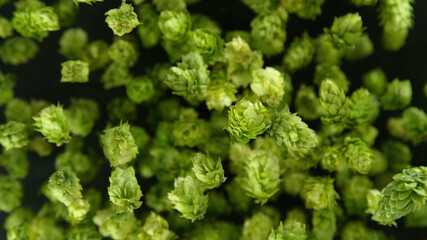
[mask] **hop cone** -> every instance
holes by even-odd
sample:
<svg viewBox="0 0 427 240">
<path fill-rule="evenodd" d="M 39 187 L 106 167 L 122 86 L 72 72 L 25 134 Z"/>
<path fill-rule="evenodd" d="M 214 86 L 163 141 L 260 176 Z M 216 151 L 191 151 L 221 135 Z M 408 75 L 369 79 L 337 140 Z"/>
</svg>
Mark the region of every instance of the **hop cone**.
<svg viewBox="0 0 427 240">
<path fill-rule="evenodd" d="M 391 224 L 396 225 L 395 220 L 396 220 L 413 212 L 424 204 L 427 193 L 427 167 L 416 167 L 409 169 L 404 169 L 403 172 L 398 174 L 393 177 L 393 181 L 384 188 L 382 192 L 383 196 L 375 213 L 372 219 L 383 225 L 389 225 Z"/>
</svg>

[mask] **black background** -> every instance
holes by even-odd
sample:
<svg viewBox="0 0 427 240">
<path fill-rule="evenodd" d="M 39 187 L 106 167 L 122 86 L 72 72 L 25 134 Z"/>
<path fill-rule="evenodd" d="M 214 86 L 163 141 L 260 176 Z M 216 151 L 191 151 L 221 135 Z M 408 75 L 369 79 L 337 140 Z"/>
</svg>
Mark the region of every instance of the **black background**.
<svg viewBox="0 0 427 240">
<path fill-rule="evenodd" d="M 344 62 L 342 68 L 351 82 L 351 90 L 360 87 L 361 74 L 379 65 L 385 71 L 389 80 L 395 77 L 402 79 L 410 79 L 413 87 L 413 99 L 412 104 L 425 110 L 427 106 L 427 101 L 423 94 L 423 86 L 427 79 L 427 1 L 419 1 L 414 5 L 415 21 L 414 29 L 409 34 L 406 45 L 399 52 L 385 52 L 380 45 L 381 28 L 378 26 L 377 9 L 372 7 L 357 8 L 349 4 L 344 0 L 326 0 L 322 8 L 323 14 L 314 22 L 301 20 L 292 15 L 287 25 L 288 39 L 286 45 L 296 36 L 307 30 L 310 36 L 314 37 L 323 32 L 323 28 L 330 26 L 335 16 L 341 16 L 348 12 L 359 12 L 375 47 L 375 53 L 369 57 L 359 62 Z M 5 65 L 0 62 L 0 69 L 5 73 L 14 73 L 18 75 L 18 79 L 15 90 L 16 97 L 27 99 L 44 99 L 53 103 L 59 102 L 67 106 L 71 97 L 84 97 L 96 100 L 100 106 L 102 112 L 101 119 L 96 126 L 95 132 L 104 129 L 107 116 L 105 110 L 106 103 L 114 97 L 126 95 L 123 88 L 105 91 L 99 79 L 102 72 L 91 73 L 89 83 L 83 84 L 68 84 L 60 83 L 60 65 L 65 59 L 58 54 L 58 40 L 63 31 L 53 32 L 40 45 L 40 51 L 36 57 L 27 64 L 16 66 Z M 198 3 L 188 7 L 191 13 L 202 13 L 208 15 L 218 23 L 224 31 L 240 29 L 245 30 L 250 30 L 250 22 L 255 14 L 237 0 L 203 0 Z M 55 155 L 63 149 L 55 149 L 53 155 L 45 158 L 39 158 L 30 152 L 30 171 L 24 182 L 25 195 L 23 201 L 23 205 L 38 210 L 46 199 L 38 192 L 41 185 L 55 171 L 53 161 Z M 104 13 L 110 9 L 119 6 L 121 1 L 117 0 L 106 0 L 91 6 L 81 3 L 78 21 L 76 25 L 86 30 L 91 41 L 101 39 L 111 43 L 113 36 L 112 32 L 104 21 Z M 142 50 L 138 64 L 131 70 L 135 75 L 144 73 L 156 63 L 169 61 L 166 54 L 159 46 L 149 50 Z M 427 229 L 405 229 L 402 222 L 398 229 L 381 227 L 382 230 L 393 234 L 399 239 L 426 239 Z M 383 140 L 389 137 L 385 125 L 387 119 L 391 116 L 399 116 L 401 111 L 382 112 L 375 125 L 380 131 L 376 144 L 380 145 Z M 314 64 L 311 64 L 307 69 L 297 72 L 292 76 L 294 89 L 298 89 L 300 83 L 312 83 Z M 89 185 L 101 189 L 105 195 L 110 171 L 107 163 L 102 166 L 99 176 Z M 426 165 L 426 158 L 425 146 L 411 147 L 414 157 L 411 165 Z M 281 210 L 287 209 L 298 200 L 280 197 Z M 10 18 L 13 11 L 12 5 L 8 4 L 0 9 L 0 15 Z M 282 56 L 265 59 L 265 66 L 279 64 Z M 91 135 L 86 142 L 99 150 L 98 141 L 95 135 Z M 0 239 L 6 239 L 4 229 L 0 226 Z M 4 224 L 5 213 L 0 213 L 0 225 Z M 50 5 L 56 1 L 44 1 Z M 4 116 L 0 116 L 0 122 L 4 122 Z M 148 189 L 143 186 L 143 193 Z M 318 124 L 308 122 L 312 126 Z"/>
</svg>

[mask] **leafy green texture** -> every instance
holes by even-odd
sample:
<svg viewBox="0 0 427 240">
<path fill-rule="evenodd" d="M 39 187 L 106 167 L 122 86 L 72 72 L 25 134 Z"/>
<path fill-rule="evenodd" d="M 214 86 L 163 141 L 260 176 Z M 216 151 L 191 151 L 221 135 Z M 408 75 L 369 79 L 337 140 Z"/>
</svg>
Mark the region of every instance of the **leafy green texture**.
<svg viewBox="0 0 427 240">
<path fill-rule="evenodd" d="M 329 34 L 334 45 L 339 48 L 350 47 L 354 47 L 355 44 L 359 39 L 361 37 L 364 30 L 361 16 L 357 13 L 349 13 L 345 15 L 340 17 L 335 17 L 334 21 L 330 29 L 325 29 L 325 32 Z"/>
<path fill-rule="evenodd" d="M 99 108 L 97 104 L 94 100 L 81 98 L 79 99 L 71 99 L 71 104 L 68 109 L 65 110 L 65 116 L 67 117 L 67 121 L 70 129 L 73 134 L 78 135 L 84 137 L 90 134 L 96 122 L 99 118 L 100 112 Z"/>
<path fill-rule="evenodd" d="M 423 142 L 427 142 L 427 116 L 424 111 L 418 108 L 412 107 L 408 107 L 410 108 L 405 109 L 400 118 L 389 118 L 387 125 L 389 131 L 392 136 L 399 138 L 406 141 L 411 141 L 413 145 L 417 145 Z"/>
<path fill-rule="evenodd" d="M 313 87 L 308 87 L 304 85 L 301 85 L 295 96 L 295 103 L 298 114 L 304 119 L 307 120 L 314 120 L 319 118 L 322 113 L 322 109 L 320 105 L 320 102 L 315 92 Z"/>
<path fill-rule="evenodd" d="M 142 44 L 144 48 L 149 48 L 153 47 L 158 44 L 161 38 L 161 33 L 157 23 L 159 18 L 156 12 L 151 4 L 144 4 L 138 8 L 137 12 L 139 21 L 143 23 L 137 27 L 137 32 Z"/>
<path fill-rule="evenodd" d="M 113 239 L 119 239 L 137 237 L 131 235 L 136 232 L 137 225 L 138 223 L 136 217 L 131 213 L 127 212 L 119 214 L 114 213 L 111 209 L 104 209 L 97 212 L 92 221 L 99 227 L 99 231 L 103 237 L 110 237 Z"/>
<path fill-rule="evenodd" d="M 95 240 L 101 240 L 102 238 L 101 234 L 94 228 L 89 226 L 78 226 L 80 227 L 75 227 L 71 229 L 71 230 L 67 235 L 67 239 L 76 240 L 80 239 Z"/>
<path fill-rule="evenodd" d="M 22 149 L 10 149 L 12 150 L 7 150 L 2 152 L 0 156 L 0 166 L 1 166 L 6 169 L 9 175 L 13 178 L 17 179 L 21 179 L 25 178 L 28 174 L 29 166 L 29 162 L 28 160 L 26 151 Z"/>
<path fill-rule="evenodd" d="M 353 92 L 353 93 L 347 103 L 347 115 L 345 119 L 345 123 L 349 128 L 356 126 L 362 125 L 366 123 L 370 120 L 370 115 L 373 109 L 373 104 L 372 97 L 368 90 L 362 88 Z"/>
<path fill-rule="evenodd" d="M 277 229 L 273 230 L 270 234 L 268 238 L 268 240 L 292 240 L 290 239 L 297 240 L 304 240 L 308 239 L 308 235 L 306 234 L 305 225 L 295 220 L 290 220 L 292 221 L 288 221 L 284 224 L 281 222 Z"/>
<path fill-rule="evenodd" d="M 103 82 L 104 86 L 105 89 L 109 89 L 118 87 L 123 86 L 127 84 L 132 81 L 132 77 L 127 66 L 123 65 L 119 63 L 113 63 L 109 65 L 109 66 L 105 71 L 101 78 L 101 82 Z"/>
<path fill-rule="evenodd" d="M 105 13 L 106 17 L 105 21 L 112 30 L 114 34 L 118 36 L 122 36 L 130 32 L 140 24 L 138 17 L 134 11 L 134 9 L 131 4 L 126 4 L 126 0 L 123 0 L 120 8 L 111 9 Z"/>
<path fill-rule="evenodd" d="M 65 151 L 58 155 L 55 160 L 55 169 L 60 170 L 65 169 L 75 173 L 77 177 L 81 180 L 82 183 L 86 183 L 91 181 L 97 174 L 99 169 L 99 161 L 94 154 L 88 154 L 84 153 L 81 149 L 84 142 L 80 142 L 76 139 L 72 139 L 74 140 L 67 146 Z"/>
<path fill-rule="evenodd" d="M 63 110 L 62 106 L 58 104 L 57 106 L 53 105 L 43 108 L 40 112 L 37 117 L 33 117 L 34 121 L 34 124 L 36 131 L 40 132 L 46 139 L 49 143 L 54 143 L 58 146 L 62 145 L 69 142 L 71 138 L 69 125 Z"/>
<path fill-rule="evenodd" d="M 284 43 L 286 39 L 286 35 L 285 26 L 286 22 L 280 17 L 278 13 L 269 11 L 261 13 L 254 18 L 251 23 L 251 28 L 252 46 L 256 49 L 260 51 L 267 56 L 271 56 L 281 54 L 284 50 Z"/>
<path fill-rule="evenodd" d="M 341 235 L 343 239 L 349 239 L 353 240 L 360 239 L 369 239 L 370 237 L 370 233 L 367 227 L 360 221 L 352 221 L 352 222 L 345 223 L 347 224 L 343 227 L 342 233 Z"/>
<path fill-rule="evenodd" d="M 50 176 L 49 181 L 47 186 L 50 191 L 50 193 L 53 198 L 67 206 L 71 206 L 73 202 L 77 200 L 82 198 L 82 191 L 83 189 L 80 183 L 80 181 L 74 173 L 70 171 L 66 170 L 59 170 Z"/>
<path fill-rule="evenodd" d="M 340 198 L 339 197 L 338 193 L 335 191 L 333 183 L 335 181 L 329 177 L 309 177 L 306 181 L 301 194 L 305 202 L 306 207 L 310 209 L 320 210 L 332 207 L 337 204 L 336 199 Z"/>
<path fill-rule="evenodd" d="M 10 176 L 7 176 L 4 175 L 0 176 L 0 192 L 2 196 L 2 198 L 0 198 L 0 209 L 1 211 L 10 212 L 16 208 L 21 204 L 22 196 L 23 198 L 23 187 L 21 182 L 17 180 Z"/>
<path fill-rule="evenodd" d="M 13 35 L 13 29 L 11 24 L 9 20 L 8 19 L 1 16 L 0 17 L 0 38 L 5 38 L 9 37 Z"/>
<path fill-rule="evenodd" d="M 182 40 L 188 36 L 190 32 L 191 28 L 191 18 L 190 14 L 186 11 L 162 11 L 159 17 L 158 25 L 163 37 L 165 40 L 178 41 Z"/>
<path fill-rule="evenodd" d="M 316 67 L 315 71 L 314 80 L 313 80 L 316 85 L 321 85 L 321 84 L 324 80 L 329 79 L 333 80 L 337 85 L 340 88 L 346 93 L 348 91 L 350 83 L 343 71 L 341 70 L 339 66 L 331 64 L 318 64 Z"/>
<path fill-rule="evenodd" d="M 247 218 L 243 224 L 242 234 L 241 238 L 251 240 L 262 239 L 267 239 L 272 229 L 277 227 L 279 223 L 279 217 L 277 212 L 270 208 L 263 208 L 263 210 L 255 212 L 251 217 Z"/>
<path fill-rule="evenodd" d="M 176 240 L 333 240 L 379 240 L 394 239 L 414 228 L 426 228 L 427 167 L 422 166 L 423 144 L 427 143 L 427 116 L 423 107 L 427 85 L 419 81 L 413 59 L 401 58 L 412 66 L 408 70 L 411 80 L 400 80 L 388 74 L 403 72 L 392 60 L 407 55 L 420 39 L 409 39 L 420 33 L 410 34 L 415 14 L 423 14 L 413 0 L 348 0 L 335 4 L 320 0 L 248 0 L 226 1 L 176 0 L 123 0 L 119 1 L 89 0 L 0 0 L 0 40 L 0 60 L 3 64 L 0 73 L 0 122 L 0 211 L 5 212 L 5 240 Z M 406 223 L 403 230 L 391 231 L 373 226 L 377 223 L 384 225 Z M 375 24 L 379 24 L 383 39 L 375 34 Z M 398 55 L 380 50 L 379 42 L 385 51 L 403 50 Z M 331 24 L 319 32 L 319 28 L 326 20 Z M 416 232 L 407 234 L 407 238 L 416 238 Z M 377 9 L 378 19 L 371 16 Z M 30 206 L 40 209 L 33 213 Z"/>
<path fill-rule="evenodd" d="M 77 20 L 77 16 L 79 12 L 78 6 L 72 1 L 74 0 L 60 0 L 56 2 L 55 2 L 53 6 L 57 15 L 58 15 L 59 23 L 61 28 L 69 27 L 74 24 L 75 24 Z"/>
<path fill-rule="evenodd" d="M 349 138 L 345 139 L 343 148 L 341 150 L 341 154 L 347 165 L 352 169 L 357 172 L 361 174 L 367 174 L 371 167 L 373 160 L 373 155 L 371 150 L 363 141 L 358 138 Z"/>
<path fill-rule="evenodd" d="M 321 162 L 320 162 L 323 169 L 330 171 L 328 172 L 333 172 L 337 170 L 338 169 L 341 162 L 341 158 L 339 149 L 336 148 L 338 147 L 330 146 L 329 147 L 325 147 L 322 149 Z"/>
<path fill-rule="evenodd" d="M 138 237 L 141 239 L 146 239 L 153 240 L 157 239 L 162 240 L 172 240 L 177 239 L 177 237 L 170 229 L 169 231 L 169 226 L 168 222 L 159 215 L 154 212 L 150 212 L 150 214 L 146 219 L 142 228 L 142 233 L 140 233 Z"/>
<path fill-rule="evenodd" d="M 320 240 L 324 240 L 333 239 L 334 235 L 336 234 L 337 226 L 337 218 L 333 210 L 334 209 L 325 209 L 323 210 L 314 210 L 313 212 L 312 223 L 312 231 L 313 239 Z"/>
<path fill-rule="evenodd" d="M 28 136 L 25 124 L 13 121 L 10 121 L 5 124 L 0 125 L 0 144 L 7 150 L 15 148 L 21 148 L 27 145 L 29 142 Z"/>
<path fill-rule="evenodd" d="M 180 177 L 175 179 L 174 184 L 174 190 L 168 193 L 168 198 L 172 204 L 175 209 L 180 212 L 182 217 L 191 220 L 192 222 L 203 219 L 205 213 L 206 213 L 208 202 L 208 196 L 203 194 L 204 190 L 203 184 L 193 177 L 191 176 L 187 176 L 185 177 Z"/>
<path fill-rule="evenodd" d="M 137 62 L 138 58 L 138 54 L 139 54 L 134 44 L 128 41 L 122 40 L 123 39 L 118 39 L 108 48 L 108 53 L 111 59 L 115 62 L 119 64 L 127 67 L 131 67 Z"/>
<path fill-rule="evenodd" d="M 140 104 L 143 102 L 148 101 L 153 97 L 155 93 L 153 81 L 149 77 L 143 76 L 139 77 L 137 77 L 133 79 L 126 85 L 126 91 L 129 98 L 130 99 L 135 103 Z"/>
<path fill-rule="evenodd" d="M 212 77 L 212 80 L 207 88 L 205 93 L 206 101 L 206 105 L 210 111 L 211 110 L 214 109 L 218 111 L 222 111 L 225 107 L 229 107 L 232 103 L 236 101 L 237 99 L 235 95 L 237 92 L 236 86 L 233 84 L 218 77 Z"/>
<path fill-rule="evenodd" d="M 62 75 L 61 82 L 71 82 L 84 83 L 89 81 L 89 64 L 85 62 L 79 60 L 71 61 L 71 60 L 65 62 L 61 64 L 62 68 L 61 73 Z"/>
<path fill-rule="evenodd" d="M 225 44 L 224 52 L 224 56 L 227 62 L 227 75 L 231 80 L 237 87 L 243 86 L 245 87 L 252 82 L 253 72 L 257 70 L 263 66 L 263 62 L 262 55 L 260 51 L 252 51 L 248 43 L 240 37 L 236 37 L 229 42 Z"/>
<path fill-rule="evenodd" d="M 330 35 L 324 33 L 320 35 L 315 39 L 316 53 L 316 55 L 314 60 L 318 63 L 331 65 L 338 64 L 340 63 L 344 53 L 343 49 L 339 49 L 334 46 L 331 40 L 331 39 Z"/>
<path fill-rule="evenodd" d="M 5 104 L 9 102 L 14 96 L 13 87 L 14 89 L 16 78 L 16 76 L 12 74 L 3 74 L 1 70 L 0 71 L 0 89 L 2 93 L 0 96 L 0 106 Z"/>
<path fill-rule="evenodd" d="M 386 89 L 387 85 L 387 77 L 384 72 L 381 68 L 375 68 L 368 72 L 363 75 L 363 84 L 371 93 L 376 95 L 379 96 L 383 94 Z"/>
<path fill-rule="evenodd" d="M 416 211 L 408 215 L 406 219 L 406 226 L 412 228 L 421 227 L 423 228 L 427 226 L 427 222 L 426 218 L 427 212 L 427 205 L 424 204 Z"/>
<path fill-rule="evenodd" d="M 373 186 L 372 182 L 370 181 L 368 177 L 355 175 L 350 179 L 344 189 L 343 193 L 343 197 L 344 205 L 348 213 L 351 214 L 363 215 L 367 206 L 367 202 L 366 198 L 369 188 L 370 190 Z"/>
<path fill-rule="evenodd" d="M 383 196 L 381 192 L 379 190 L 375 189 L 371 189 L 367 192 L 366 199 L 367 207 L 365 212 L 369 214 L 375 214 L 376 211 L 381 200 Z"/>
<path fill-rule="evenodd" d="M 337 123 L 341 121 L 345 118 L 347 109 L 346 108 L 346 97 L 344 91 L 338 87 L 334 81 L 330 79 L 326 79 L 322 81 L 319 91 L 319 96 L 320 104 L 323 110 L 322 118 L 322 122 L 326 124 Z"/>
<path fill-rule="evenodd" d="M 140 187 L 135 176 L 135 170 L 131 167 L 124 169 L 118 167 L 112 171 L 111 177 L 109 178 L 110 184 L 108 191 L 109 196 L 110 200 L 117 208 L 116 213 L 122 213 L 126 211 L 131 212 L 139 208 L 143 203 L 139 201 L 142 196 L 141 188 Z"/>
<path fill-rule="evenodd" d="M 352 48 L 348 48 L 345 53 L 345 58 L 350 61 L 357 61 L 366 58 L 372 54 L 373 54 L 374 50 L 373 42 L 372 42 L 367 33 L 365 33 L 355 42 L 355 46 Z"/>
<path fill-rule="evenodd" d="M 202 56 L 197 52 L 191 52 L 183 57 L 181 62 L 177 64 L 177 67 L 171 67 L 164 81 L 167 86 L 172 89 L 174 94 L 185 97 L 190 100 L 199 100 L 203 99 L 205 90 L 209 84 L 210 80 L 209 76 L 210 72 L 207 68 L 207 66 L 204 62 Z"/>
<path fill-rule="evenodd" d="M 110 101 L 107 105 L 107 109 L 109 117 L 111 120 L 118 123 L 123 120 L 128 120 L 132 121 L 136 120 L 137 116 L 137 106 L 132 101 L 127 98 L 114 98 L 114 99 Z"/>
<path fill-rule="evenodd" d="M 252 91 L 261 99 L 261 101 L 273 107 L 277 107 L 280 103 L 285 93 L 284 88 L 285 84 L 283 76 L 279 71 L 270 67 L 266 67 L 268 68 L 258 70 L 253 72 L 253 80 L 250 86 Z"/>
<path fill-rule="evenodd" d="M 303 33 L 301 38 L 295 38 L 290 45 L 285 54 L 283 60 L 284 65 L 286 70 L 293 72 L 302 68 L 303 68 L 309 64 L 314 56 L 315 50 L 314 44 L 307 33 Z"/>
<path fill-rule="evenodd" d="M 221 159 L 219 157 L 217 161 L 213 159 L 213 157 L 208 154 L 207 155 L 198 153 L 193 156 L 193 167 L 192 169 L 195 174 L 196 178 L 203 183 L 207 184 L 207 188 L 216 188 L 220 186 L 226 179 L 224 175 L 224 171 L 221 163 Z"/>
<path fill-rule="evenodd" d="M 280 176 L 280 171 L 279 162 L 278 158 L 274 155 L 268 152 L 260 150 L 253 150 L 249 155 L 245 163 L 243 171 L 239 177 L 239 181 L 242 187 L 246 192 L 248 196 L 254 198 L 256 203 L 264 204 L 279 190 Z"/>
<path fill-rule="evenodd" d="M 103 151 L 105 155 L 109 161 L 111 166 L 114 167 L 127 163 L 134 159 L 139 152 L 135 140 L 132 135 L 130 131 L 130 125 L 127 123 L 120 123 L 120 125 L 116 127 L 109 128 L 104 130 L 104 134 L 100 137 L 100 141 L 103 147 Z"/>
<path fill-rule="evenodd" d="M 174 122 L 173 126 L 172 135 L 173 143 L 174 145 L 183 147 L 184 146 L 192 147 L 196 146 L 200 146 L 205 143 L 209 135 L 207 124 L 204 120 L 198 119 L 188 119 L 183 118 L 179 120 Z"/>
<path fill-rule="evenodd" d="M 91 42 L 84 47 L 83 51 L 79 57 L 79 59 L 88 63 L 89 63 L 89 67 L 91 71 L 93 71 L 101 69 L 106 67 L 111 60 L 108 54 L 108 44 L 102 40 L 98 40 L 96 41 Z M 101 81 L 103 81 L 102 78 Z M 119 74 L 121 73 L 120 71 Z"/>
<path fill-rule="evenodd" d="M 409 146 L 401 142 L 394 140 L 388 140 L 382 144 L 382 148 L 381 148 L 384 154 L 387 159 L 389 167 L 391 170 L 399 172 L 410 165 L 410 162 L 412 158 L 412 154 L 410 149 Z"/>
<path fill-rule="evenodd" d="M 191 42 L 193 50 L 198 51 L 202 56 L 206 62 L 214 62 L 222 53 L 223 45 L 223 41 L 220 36 L 212 32 L 208 29 L 196 29 L 190 33 Z"/>
<path fill-rule="evenodd" d="M 281 2 L 284 6 L 290 13 L 294 13 L 299 17 L 303 19 L 315 20 L 317 16 L 321 14 L 321 8 L 324 2 L 324 0 L 281 0 Z"/>
<path fill-rule="evenodd" d="M 424 204 L 427 193 L 426 181 L 427 171 L 427 167 L 413 167 L 415 168 L 405 169 L 400 173 L 393 176 L 393 181 L 384 188 L 382 192 L 382 197 L 372 218 L 373 220 L 378 222 L 383 225 L 396 225 L 395 220 L 396 220 L 413 212 Z"/>
<path fill-rule="evenodd" d="M 271 125 L 271 120 L 272 116 L 271 111 L 264 106 L 258 98 L 254 97 L 245 97 L 234 105 L 230 106 L 228 113 L 228 125 L 226 129 L 230 134 L 232 138 L 240 142 L 245 143 L 249 142 L 252 139 L 256 139 L 257 135 L 264 133 Z"/>
<path fill-rule="evenodd" d="M 80 56 L 81 55 L 84 48 L 87 44 L 88 42 L 88 38 L 87 34 L 83 29 L 79 28 L 72 28 L 65 31 L 64 32 L 61 37 L 59 41 L 60 49 L 59 48 L 59 53 L 64 56 L 69 60 L 74 59 Z"/>
<path fill-rule="evenodd" d="M 412 97 L 412 88 L 410 80 L 404 80 L 400 81 L 399 79 L 395 78 L 392 82 L 388 84 L 385 93 L 381 97 L 382 108 L 385 110 L 392 110 L 403 109 L 411 103 Z"/>
<path fill-rule="evenodd" d="M 382 41 L 384 49 L 391 51 L 397 51 L 404 45 L 409 31 L 413 25 L 413 9 L 411 5 L 412 1 L 410 0 L 396 1 L 398 0 L 387 0 L 385 1 L 381 1 L 379 5 L 379 23 L 383 28 L 383 32 Z"/>
<path fill-rule="evenodd" d="M 24 37 L 31 38 L 40 41 L 47 37 L 50 31 L 55 31 L 60 30 L 59 19 L 57 15 L 52 7 L 39 6 L 37 7 L 26 7 L 23 9 L 18 9 L 13 13 L 13 17 L 11 21 L 13 28 L 18 32 Z"/>
<path fill-rule="evenodd" d="M 309 128 L 307 124 L 302 121 L 300 117 L 295 114 L 290 114 L 288 106 L 275 116 L 273 124 L 270 131 L 270 135 L 274 136 L 274 137 L 279 145 L 284 145 L 289 153 L 293 153 L 299 155 L 305 155 L 309 153 L 318 145 L 318 139 L 316 134 L 313 130 Z"/>
<path fill-rule="evenodd" d="M 15 37 L 6 40 L 0 47 L 0 57 L 3 63 L 14 65 L 18 65 L 23 64 L 28 62 L 35 57 L 39 50 L 37 43 L 30 39 L 22 37 Z"/>
</svg>

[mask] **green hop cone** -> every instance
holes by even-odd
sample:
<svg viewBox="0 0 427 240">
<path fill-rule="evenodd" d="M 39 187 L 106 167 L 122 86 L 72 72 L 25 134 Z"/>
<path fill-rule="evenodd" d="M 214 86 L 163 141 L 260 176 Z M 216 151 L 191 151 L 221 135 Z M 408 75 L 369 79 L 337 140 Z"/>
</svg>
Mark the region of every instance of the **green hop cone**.
<svg viewBox="0 0 427 240">
<path fill-rule="evenodd" d="M 301 193 L 303 198 L 305 202 L 306 207 L 310 209 L 320 210 L 332 207 L 337 204 L 336 199 L 340 199 L 338 193 L 335 191 L 333 183 L 334 183 L 334 179 L 327 177 L 309 177 L 306 181 Z"/>
<path fill-rule="evenodd" d="M 280 178 L 280 172 L 279 161 L 277 157 L 269 152 L 262 150 L 253 150 L 249 155 L 247 160 L 245 162 L 244 169 L 239 176 L 238 180 L 242 188 L 246 191 L 247 195 L 255 199 L 256 203 L 264 204 L 279 190 Z"/>
<path fill-rule="evenodd" d="M 349 128 L 356 126 L 362 125 L 366 123 L 370 120 L 369 117 L 372 110 L 372 97 L 368 90 L 362 88 L 355 91 L 351 96 L 347 103 L 348 103 L 347 115 L 345 119 L 345 123 Z"/>
<path fill-rule="evenodd" d="M 210 72 L 207 68 L 207 66 L 204 62 L 202 56 L 197 52 L 192 52 L 182 57 L 182 62 L 177 64 L 177 67 L 171 67 L 168 74 L 164 80 L 164 82 L 169 88 L 173 90 L 173 94 L 179 95 L 191 100 L 193 99 L 200 100 L 204 98 L 204 94 L 209 84 L 210 80 L 209 76 Z"/>
<path fill-rule="evenodd" d="M 83 189 L 80 183 L 80 181 L 74 173 L 70 171 L 66 170 L 59 170 L 50 176 L 47 186 L 53 198 L 64 204 L 64 205 L 68 207 L 72 205 L 74 201 L 82 198 L 82 191 Z"/>
<path fill-rule="evenodd" d="M 182 40 L 186 38 L 190 32 L 191 28 L 191 18 L 190 14 L 186 11 L 162 11 L 159 17 L 158 24 L 160 30 L 163 35 L 163 38 L 166 40 L 178 41 Z"/>
<path fill-rule="evenodd" d="M 284 88 L 285 82 L 283 76 L 284 75 L 274 68 L 270 67 L 266 67 L 265 69 L 260 69 L 253 72 L 253 80 L 250 86 L 252 91 L 261 99 L 261 101 L 272 107 L 278 107 L 285 93 Z"/>
<path fill-rule="evenodd" d="M 268 238 L 268 240 L 304 240 L 308 239 L 308 236 L 306 232 L 305 225 L 295 220 L 289 220 L 291 221 L 286 221 L 285 225 L 281 222 L 277 229 L 274 230 L 273 229 Z"/>
<path fill-rule="evenodd" d="M 61 82 L 71 82 L 84 83 L 89 81 L 89 64 L 83 61 L 77 60 L 73 61 L 68 61 L 64 62 L 61 64 L 62 68 L 61 73 L 62 75 Z"/>
<path fill-rule="evenodd" d="M 392 82 L 387 85 L 386 91 L 381 97 L 381 102 L 383 110 L 394 110 L 403 109 L 411 103 L 412 97 L 412 88 L 410 80 L 404 80 L 400 81 L 399 79 L 395 78 Z"/>
<path fill-rule="evenodd" d="M 210 63 L 215 62 L 222 53 L 224 43 L 220 36 L 211 32 L 209 29 L 196 29 L 190 33 L 191 38 L 192 48 L 200 53 L 205 61 Z"/>
<path fill-rule="evenodd" d="M 400 173 L 393 176 L 393 181 L 384 188 L 382 192 L 383 197 L 381 199 L 378 206 L 372 218 L 373 220 L 378 222 L 383 225 L 396 225 L 395 220 L 396 220 L 413 212 L 424 204 L 427 196 L 427 167 L 415 167 L 410 169 L 405 169 Z"/>
<path fill-rule="evenodd" d="M 314 130 L 310 129 L 307 124 L 303 122 L 301 118 L 295 114 L 290 113 L 288 107 L 285 107 L 282 111 L 278 113 L 271 128 L 270 133 L 276 140 L 279 145 L 284 145 L 289 153 L 299 155 L 305 155 L 309 153 L 317 146 L 319 142 L 316 134 Z"/>
<path fill-rule="evenodd" d="M 341 151 L 342 156 L 348 166 L 355 171 L 361 174 L 367 174 L 369 171 L 373 162 L 373 155 L 371 150 L 361 139 L 357 138 L 346 138 L 344 144 L 344 145 Z"/>
<path fill-rule="evenodd" d="M 247 42 L 240 37 L 232 38 L 232 41 L 225 44 L 224 55 L 225 59 L 227 62 L 227 75 L 231 80 L 233 84 L 237 87 L 243 86 L 245 87 L 252 82 L 253 76 L 253 72 L 261 68 L 262 68 L 264 62 L 260 51 L 256 51 L 252 50 Z"/>
<path fill-rule="evenodd" d="M 14 29 L 18 32 L 24 37 L 31 38 L 41 41 L 48 36 L 49 31 L 56 31 L 60 29 L 59 20 L 58 15 L 55 13 L 54 8 L 50 7 L 39 6 L 37 7 L 27 7 L 24 9 L 19 9 L 13 13 L 13 17 L 11 22 Z"/>
<path fill-rule="evenodd" d="M 15 148 L 21 148 L 27 145 L 29 142 L 26 125 L 25 124 L 13 121 L 10 121 L 5 124 L 0 125 L 0 144 L 7 150 Z"/>
<path fill-rule="evenodd" d="M 346 114 L 346 97 L 344 91 L 340 89 L 334 81 L 330 79 L 326 79 L 322 81 L 319 91 L 319 98 L 321 106 L 323 110 L 322 123 L 326 124 L 335 123 L 339 123 L 345 118 Z"/>
<path fill-rule="evenodd" d="M 136 27 L 140 24 L 138 17 L 134 11 L 134 9 L 131 4 L 126 4 L 126 0 L 123 0 L 120 8 L 111 9 L 105 13 L 106 17 L 105 21 L 112 30 L 114 34 L 118 36 L 122 36 L 130 32 Z"/>
<path fill-rule="evenodd" d="M 256 49 L 261 51 L 267 56 L 277 55 L 283 52 L 284 48 L 284 43 L 286 40 L 285 22 L 281 18 L 278 13 L 271 11 L 261 13 L 254 18 L 251 23 L 251 27 L 252 45 Z"/>
<path fill-rule="evenodd" d="M 213 157 L 207 154 L 196 153 L 193 158 L 193 167 L 192 169 L 195 174 L 196 178 L 203 183 L 207 184 L 207 188 L 211 188 L 210 189 L 219 187 L 226 179 L 220 158 L 216 161 Z"/>
<path fill-rule="evenodd" d="M 330 34 L 332 41 L 336 47 L 341 48 L 349 47 L 353 47 L 357 40 L 359 40 L 362 36 L 363 30 L 364 32 L 363 24 L 361 16 L 357 13 L 349 13 L 345 15 L 340 17 L 335 17 L 334 21 L 330 29 L 325 29 L 326 33 Z"/>
<path fill-rule="evenodd" d="M 131 167 L 124 169 L 117 167 L 112 173 L 109 179 L 110 183 L 108 190 L 109 197 L 111 202 L 117 207 L 116 212 L 121 213 L 128 211 L 128 212 L 132 212 L 137 209 L 143 204 L 139 201 L 142 196 L 142 192 L 137 180 L 135 176 L 135 170 Z"/>
<path fill-rule="evenodd" d="M 34 125 L 37 131 L 41 133 L 50 143 L 54 143 L 58 146 L 62 145 L 69 142 L 71 138 L 70 131 L 67 120 L 64 113 L 62 106 L 58 104 L 57 106 L 53 105 L 47 107 L 40 111 L 37 117 L 33 117 L 34 121 Z"/>
<path fill-rule="evenodd" d="M 208 205 L 208 196 L 203 194 L 204 190 L 204 185 L 192 176 L 187 176 L 185 177 L 180 177 L 175 179 L 174 184 L 174 190 L 168 193 L 168 198 L 172 204 L 174 209 L 175 209 L 181 213 L 183 218 L 191 220 L 192 222 L 203 219 L 204 215 L 206 212 Z"/>
<path fill-rule="evenodd" d="M 301 38 L 296 37 L 291 44 L 284 55 L 283 62 L 285 69 L 292 73 L 307 66 L 312 60 L 315 53 L 315 47 L 313 42 L 308 34 L 304 31 Z"/>
<path fill-rule="evenodd" d="M 122 123 L 118 126 L 104 130 L 104 134 L 100 138 L 101 143 L 103 147 L 103 151 L 105 155 L 108 159 L 111 166 L 115 167 L 129 162 L 137 156 L 138 152 L 138 148 L 132 135 L 130 131 L 130 125 L 127 123 Z"/>
<path fill-rule="evenodd" d="M 234 105 L 230 106 L 228 113 L 228 125 L 226 129 L 230 134 L 232 138 L 240 142 L 245 143 L 249 142 L 252 139 L 256 139 L 257 136 L 265 132 L 271 125 L 272 111 L 264 106 L 261 102 L 257 97 L 245 97 Z"/>
</svg>

